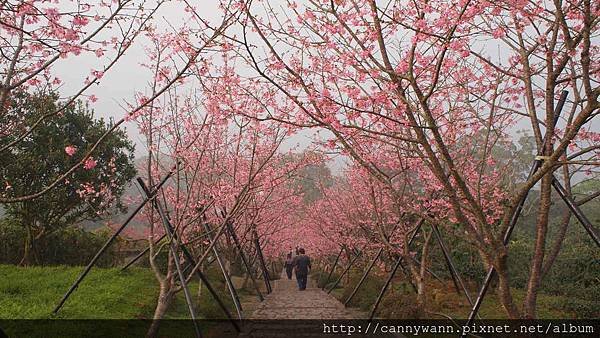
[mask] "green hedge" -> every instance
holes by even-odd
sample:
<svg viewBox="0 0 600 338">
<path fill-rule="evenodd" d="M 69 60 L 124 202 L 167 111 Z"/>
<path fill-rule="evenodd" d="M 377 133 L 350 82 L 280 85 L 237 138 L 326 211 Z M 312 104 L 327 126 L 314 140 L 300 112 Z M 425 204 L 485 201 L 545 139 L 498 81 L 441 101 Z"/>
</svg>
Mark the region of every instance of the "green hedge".
<svg viewBox="0 0 600 338">
<path fill-rule="evenodd" d="M 102 246 L 109 236 L 108 232 L 89 232 L 79 228 L 71 227 L 51 234 L 43 238 L 36 242 L 36 252 L 39 265 L 86 265 L 93 256 Z M 18 264 L 23 256 L 23 248 L 25 235 L 25 229 L 12 220 L 6 219 L 0 222 L 0 264 Z M 106 267 L 113 266 L 117 259 L 117 254 L 115 246 L 111 246 L 98 261 L 97 266 Z"/>
</svg>

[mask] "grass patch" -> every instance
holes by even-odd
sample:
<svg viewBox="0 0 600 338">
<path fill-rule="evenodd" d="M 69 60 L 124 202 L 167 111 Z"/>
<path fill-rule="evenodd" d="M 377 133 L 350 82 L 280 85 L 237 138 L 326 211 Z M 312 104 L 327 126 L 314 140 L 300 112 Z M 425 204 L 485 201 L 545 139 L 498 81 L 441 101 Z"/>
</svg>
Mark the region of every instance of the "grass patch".
<svg viewBox="0 0 600 338">
<path fill-rule="evenodd" d="M 152 271 L 147 268 L 131 268 L 123 272 L 118 268 L 94 268 L 71 296 L 57 315 L 52 315 L 53 309 L 84 268 L 80 266 L 28 267 L 19 267 L 12 265 L 0 265 L 0 324 L 4 320 L 3 328 L 12 336 L 44 337 L 53 332 L 62 337 L 71 337 L 92 336 L 97 337 L 118 335 L 126 332 L 134 336 L 144 336 L 149 326 L 149 321 L 115 321 L 105 322 L 83 321 L 61 321 L 13 322 L 5 320 L 18 319 L 112 319 L 152 319 L 158 295 L 158 284 Z M 222 310 L 203 285 L 201 297 L 198 299 L 198 281 L 194 280 L 189 286 L 196 307 L 197 319 L 208 318 L 221 319 L 226 318 Z M 209 268 L 205 273 L 215 290 L 234 316 L 235 312 L 229 295 L 225 288 L 222 274 L 216 268 Z M 170 336 L 192 336 L 194 331 L 189 321 L 166 321 L 161 323 L 160 333 Z M 189 314 L 183 292 L 178 292 L 164 319 L 189 319 Z M 229 323 L 219 324 L 203 322 L 202 326 L 203 334 L 208 337 L 221 337 L 216 332 L 233 329 Z M 239 290 L 242 295 L 248 290 Z"/>
<path fill-rule="evenodd" d="M 19 267 L 8 265 L 0 265 L 0 273 L 3 277 L 0 281 L 0 319 L 41 319 L 58 318 L 81 319 L 116 319 L 145 318 L 151 316 L 156 300 L 157 282 L 148 269 L 136 268 L 123 272 L 116 268 L 105 269 L 101 268 L 93 269 L 83 282 L 71 296 L 57 315 L 51 315 L 52 311 L 72 283 L 82 271 L 84 267 L 69 267 L 65 266 L 47 267 Z"/>
<path fill-rule="evenodd" d="M 71 296 L 57 315 L 52 315 L 52 311 L 64 294 L 82 271 L 83 267 L 58 266 L 52 267 L 19 267 L 11 265 L 0 265 L 0 319 L 143 319 L 152 317 L 158 295 L 158 284 L 152 271 L 146 268 L 131 268 L 123 272 L 116 268 L 94 268 Z M 190 291 L 194 297 L 199 317 L 212 318 L 223 318 L 224 314 L 204 287 L 199 302 L 197 298 L 198 281 L 196 280 L 189 284 Z M 165 317 L 170 319 L 189 318 L 188 312 L 183 293 L 179 292 Z M 207 275 L 224 302 L 232 309 L 231 302 L 222 282 L 222 274 L 219 279 L 217 272 L 209 271 Z"/>
</svg>

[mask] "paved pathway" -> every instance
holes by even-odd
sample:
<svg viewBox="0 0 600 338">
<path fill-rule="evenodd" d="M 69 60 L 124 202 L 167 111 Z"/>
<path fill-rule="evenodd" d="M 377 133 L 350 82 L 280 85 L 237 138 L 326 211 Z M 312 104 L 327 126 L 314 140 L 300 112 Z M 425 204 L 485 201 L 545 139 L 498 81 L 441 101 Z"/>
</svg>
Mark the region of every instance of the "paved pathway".
<svg viewBox="0 0 600 338">
<path fill-rule="evenodd" d="M 345 320 L 366 318 L 366 314 L 356 310 L 347 308 L 333 296 L 316 287 L 316 283 L 309 278 L 306 290 L 299 291 L 295 278 L 288 280 L 283 272 L 280 280 L 273 281 L 273 292 L 265 296 L 265 300 L 257 305 L 255 309 L 247 318 L 256 320 L 245 327 L 240 337 L 282 338 L 301 337 L 336 337 L 340 335 L 330 334 L 323 334 L 322 323 L 313 321 L 301 321 L 309 319 L 338 319 Z M 352 337 L 361 337 L 356 334 Z M 347 333 L 342 336 L 347 337 Z"/>
<path fill-rule="evenodd" d="M 280 279 L 273 282 L 273 292 L 265 297 L 265 301 L 259 304 L 255 311 L 247 317 L 250 319 L 365 319 L 365 314 L 355 310 L 346 308 L 334 297 L 328 294 L 316 286 L 314 282 L 309 278 L 306 290 L 299 291 L 294 277 L 289 281 L 283 271 Z"/>
</svg>

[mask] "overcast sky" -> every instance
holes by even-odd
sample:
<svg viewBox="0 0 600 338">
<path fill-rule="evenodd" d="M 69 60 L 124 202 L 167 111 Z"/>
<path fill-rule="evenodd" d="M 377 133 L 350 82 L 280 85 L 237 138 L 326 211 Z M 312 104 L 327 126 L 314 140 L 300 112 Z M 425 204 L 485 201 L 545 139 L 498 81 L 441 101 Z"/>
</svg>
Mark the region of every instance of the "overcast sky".
<svg viewBox="0 0 600 338">
<path fill-rule="evenodd" d="M 88 95 L 94 94 L 98 97 L 98 101 L 92 105 L 97 115 L 107 118 L 111 117 L 118 121 L 126 112 L 121 106 L 125 100 L 132 100 L 135 92 L 149 87 L 150 74 L 139 66 L 139 62 L 144 59 L 139 56 L 144 54 L 142 47 L 145 41 L 141 36 L 134 45 L 113 68 L 101 79 L 101 83 L 87 91 Z M 85 78 L 89 73 L 90 69 L 95 68 L 99 69 L 101 63 L 92 53 L 85 53 L 80 56 L 73 56 L 63 60 L 59 60 L 55 70 L 64 83 L 60 93 L 64 96 L 69 96 L 80 89 Z M 182 9 L 180 2 L 167 2 L 155 16 L 155 22 L 166 24 L 167 20 L 172 25 L 176 23 Z M 198 1 L 199 11 L 204 18 L 209 20 L 216 25 L 220 20 L 220 13 L 217 7 L 217 1 Z M 141 156 L 145 154 L 144 142 L 134 123 L 128 122 L 124 124 L 129 136 L 136 144 L 136 156 Z M 302 148 L 310 144 L 313 132 L 304 132 L 289 139 L 281 150 L 287 150 L 291 147 L 298 145 Z M 484 49 L 487 54 L 502 57 L 503 52 L 496 41 L 477 42 L 476 49 Z M 337 172 L 343 165 L 346 159 L 339 157 L 330 165 Z M 518 129 L 530 129 L 528 121 L 524 119 L 514 130 L 515 134 Z M 284 3 L 284 0 L 278 0 L 271 3 Z M 598 125 L 598 121 L 593 124 Z"/>
<path fill-rule="evenodd" d="M 101 79 L 100 84 L 93 87 L 86 91 L 86 95 L 94 95 L 99 99 L 94 103 L 90 103 L 95 112 L 96 116 L 118 120 L 125 114 L 126 110 L 122 108 L 126 100 L 131 101 L 136 92 L 144 88 L 149 88 L 150 74 L 138 64 L 144 60 L 144 53 L 142 45 L 148 41 L 143 37 L 138 37 L 135 43 L 109 72 Z M 81 88 L 85 78 L 89 75 L 91 69 L 101 69 L 101 64 L 106 64 L 106 60 L 99 60 L 91 53 L 83 53 L 78 56 L 71 56 L 67 59 L 58 61 L 55 68 L 55 72 L 63 82 L 60 92 L 63 97 L 71 96 Z M 155 14 L 155 22 L 162 24 L 167 28 L 177 21 L 182 9 L 181 3 L 173 2 L 168 2 Z M 130 138 L 136 145 L 136 157 L 144 156 L 146 152 L 144 140 L 134 122 L 125 122 L 124 126 Z M 283 145 L 280 151 L 286 151 L 293 147 L 306 148 L 312 141 L 314 131 L 307 131 L 291 137 Z M 199 6 L 201 15 L 216 25 L 221 21 L 220 13 L 216 6 L 217 1 L 201 1 Z M 339 171 L 347 160 L 338 156 L 328 165 L 335 171 Z"/>
</svg>

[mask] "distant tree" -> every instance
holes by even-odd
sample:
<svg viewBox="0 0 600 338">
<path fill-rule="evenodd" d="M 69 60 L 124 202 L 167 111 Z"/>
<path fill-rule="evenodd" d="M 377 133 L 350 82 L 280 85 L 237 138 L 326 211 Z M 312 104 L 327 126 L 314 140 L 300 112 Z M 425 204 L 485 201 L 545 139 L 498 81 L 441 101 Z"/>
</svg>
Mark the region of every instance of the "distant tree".
<svg viewBox="0 0 600 338">
<path fill-rule="evenodd" d="M 115 207 L 123 213 L 124 207 L 120 200 L 126 183 L 134 177 L 136 172 L 133 163 L 133 144 L 128 140 L 124 131 L 118 130 L 109 135 L 99 148 L 85 162 L 83 168 L 73 171 L 64 182 L 46 194 L 36 199 L 5 205 L 8 217 L 14 218 L 25 228 L 24 253 L 20 265 L 29 265 L 37 262 L 36 249 L 36 242 L 48 235 L 84 220 L 98 220 L 108 211 Z M 22 141 L 18 143 L 0 157 L 0 194 L 6 197 L 27 195 L 37 191 L 55 180 L 57 176 L 65 172 L 78 161 L 84 160 L 84 154 L 87 148 L 110 128 L 112 121 L 108 123 L 101 119 L 95 119 L 90 108 L 79 101 L 68 106 L 59 117 L 45 121 Z M 18 92 L 11 95 L 10 111 L 0 117 L 0 126 L 9 121 L 21 120 L 26 125 L 55 110 L 60 103 L 56 94 L 32 94 L 24 92 Z M 11 143 L 10 136 L 2 140 Z"/>
<path fill-rule="evenodd" d="M 303 193 L 303 200 L 305 204 L 309 204 L 321 198 L 323 189 L 333 186 L 334 180 L 330 169 L 325 162 L 326 160 L 323 155 L 310 150 L 307 150 L 301 153 L 288 155 L 290 156 L 285 159 L 292 163 L 301 161 L 302 158 L 312 158 L 312 164 L 306 165 L 295 171 L 291 183 L 300 187 Z"/>
</svg>

